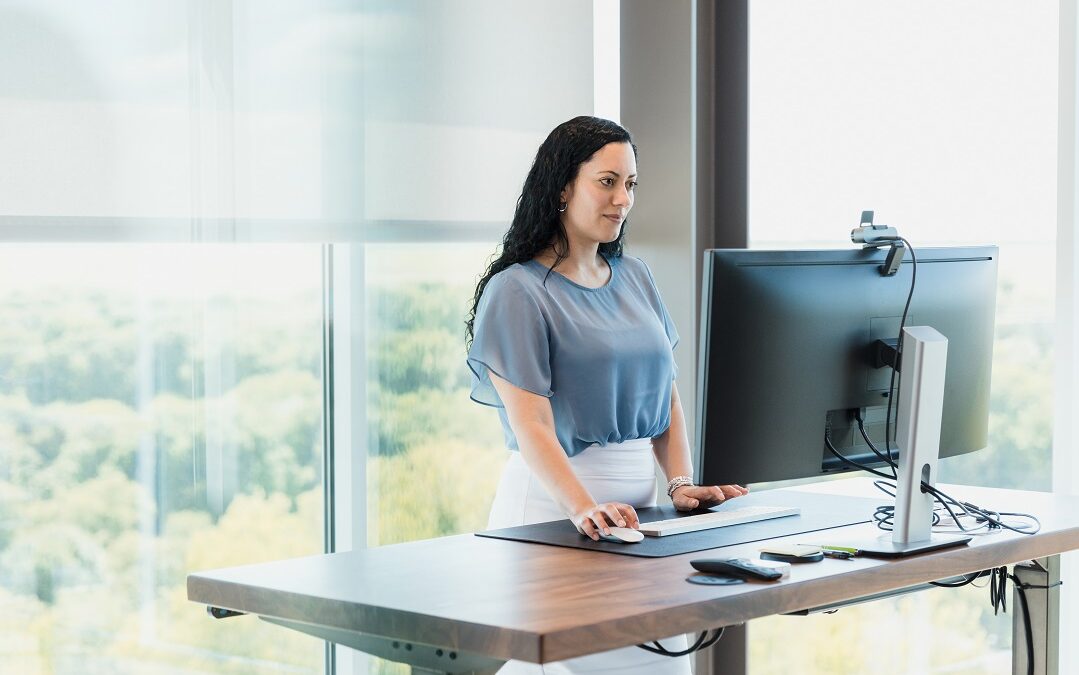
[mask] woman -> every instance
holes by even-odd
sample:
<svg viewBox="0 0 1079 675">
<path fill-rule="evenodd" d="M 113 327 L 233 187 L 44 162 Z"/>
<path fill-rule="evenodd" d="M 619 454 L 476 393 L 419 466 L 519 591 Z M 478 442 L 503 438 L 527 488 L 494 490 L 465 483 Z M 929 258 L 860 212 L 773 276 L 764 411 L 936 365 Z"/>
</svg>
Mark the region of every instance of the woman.
<svg viewBox="0 0 1079 675">
<path fill-rule="evenodd" d="M 489 528 L 501 528 L 568 517 L 579 532 L 596 540 L 612 526 L 637 528 L 636 508 L 656 504 L 655 460 L 668 478 L 668 493 L 678 510 L 706 507 L 747 493 L 741 486 L 694 486 L 684 415 L 675 384 L 673 349 L 679 338 L 647 267 L 638 259 L 622 254 L 626 215 L 633 206 L 637 175 L 636 149 L 628 132 L 614 122 L 582 115 L 556 127 L 540 147 L 527 177 L 500 254 L 478 283 L 468 327 L 471 342 L 467 361 L 473 373 L 472 400 L 498 408 L 511 457 L 504 471 L 490 515 Z M 592 672 L 689 673 L 688 658 L 665 658 L 631 647 L 540 667 L 511 661 L 501 672 Z M 684 639 L 670 639 L 666 647 L 673 651 L 685 648 Z"/>
</svg>

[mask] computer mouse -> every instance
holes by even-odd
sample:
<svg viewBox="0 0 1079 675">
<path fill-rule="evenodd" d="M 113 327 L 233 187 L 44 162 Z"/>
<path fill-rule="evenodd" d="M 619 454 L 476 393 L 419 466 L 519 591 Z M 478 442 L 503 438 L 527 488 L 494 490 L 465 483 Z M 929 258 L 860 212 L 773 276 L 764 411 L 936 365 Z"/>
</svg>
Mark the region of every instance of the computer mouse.
<svg viewBox="0 0 1079 675">
<path fill-rule="evenodd" d="M 637 543 L 643 540 L 644 536 L 640 531 L 626 527 L 609 527 L 610 535 L 606 535 L 599 531 L 599 536 L 602 541 L 609 541 L 619 543 Z"/>
</svg>

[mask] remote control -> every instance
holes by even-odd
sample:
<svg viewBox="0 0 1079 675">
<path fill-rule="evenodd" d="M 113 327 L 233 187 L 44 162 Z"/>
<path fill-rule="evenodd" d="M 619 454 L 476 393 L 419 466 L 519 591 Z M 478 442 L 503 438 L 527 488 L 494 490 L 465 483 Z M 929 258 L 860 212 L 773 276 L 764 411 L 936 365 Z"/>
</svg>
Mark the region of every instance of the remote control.
<svg viewBox="0 0 1079 675">
<path fill-rule="evenodd" d="M 781 572 L 770 568 L 758 565 L 746 558 L 739 558 L 735 559 L 700 559 L 691 561 L 691 565 L 696 569 L 703 572 L 721 574 L 746 579 L 757 579 L 769 581 L 778 580 L 783 576 Z"/>
</svg>

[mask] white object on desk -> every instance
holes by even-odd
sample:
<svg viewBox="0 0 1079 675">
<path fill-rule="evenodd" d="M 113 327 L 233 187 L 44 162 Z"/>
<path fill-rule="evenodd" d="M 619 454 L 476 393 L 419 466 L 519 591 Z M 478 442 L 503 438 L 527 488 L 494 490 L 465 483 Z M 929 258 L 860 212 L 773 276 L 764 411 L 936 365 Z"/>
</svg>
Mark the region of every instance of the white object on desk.
<svg viewBox="0 0 1079 675">
<path fill-rule="evenodd" d="M 608 527 L 610 535 L 604 534 L 600 529 L 598 533 L 602 541 L 612 541 L 618 543 L 637 543 L 643 540 L 644 536 L 640 531 L 631 528 L 623 527 Z"/>
<path fill-rule="evenodd" d="M 639 531 L 645 535 L 658 537 L 742 524 L 764 520 L 800 514 L 800 507 L 751 506 L 738 508 L 645 523 L 640 523 Z"/>
</svg>

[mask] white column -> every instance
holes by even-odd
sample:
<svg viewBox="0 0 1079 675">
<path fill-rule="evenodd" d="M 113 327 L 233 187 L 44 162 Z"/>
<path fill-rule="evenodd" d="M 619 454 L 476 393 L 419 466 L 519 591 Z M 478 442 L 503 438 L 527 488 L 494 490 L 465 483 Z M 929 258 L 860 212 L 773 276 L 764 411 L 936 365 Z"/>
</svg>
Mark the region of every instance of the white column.
<svg viewBox="0 0 1079 675">
<path fill-rule="evenodd" d="M 1078 442 L 1075 412 L 1079 390 L 1079 362 L 1074 355 L 1079 345 L 1075 321 L 1079 315 L 1079 298 L 1076 267 L 1079 256 L 1079 241 L 1076 236 L 1079 214 L 1076 207 L 1079 177 L 1077 143 L 1079 120 L 1077 116 L 1077 64 L 1079 60 L 1076 0 L 1060 0 L 1058 128 L 1058 202 L 1056 311 L 1053 450 L 1052 461 L 1053 492 L 1079 493 L 1079 463 L 1075 459 Z M 1065 636 L 1079 635 L 1079 552 L 1062 555 L 1061 577 L 1065 582 L 1061 588 L 1060 635 L 1060 672 L 1072 672 L 1079 664 L 1079 646 Z"/>
<path fill-rule="evenodd" d="M 618 122 L 621 116 L 620 95 L 620 10 L 618 0 L 593 0 L 593 63 L 594 115 L 603 118 Z"/>
<path fill-rule="evenodd" d="M 701 262 L 697 254 L 697 157 L 697 102 L 695 90 L 697 71 L 697 3 L 692 0 L 639 0 L 621 2 L 620 48 L 622 124 L 632 133 L 641 153 L 640 170 L 642 186 L 630 218 L 626 252 L 646 260 L 682 339 L 674 352 L 678 370 L 677 384 L 691 438 L 695 434 L 696 388 L 696 354 L 697 270 Z M 746 627 L 730 626 L 717 647 L 695 655 L 696 673 L 722 672 L 732 674 L 745 671 Z"/>
<path fill-rule="evenodd" d="M 372 515 L 367 508 L 368 461 L 367 360 L 365 321 L 364 248 L 363 244 L 338 244 L 330 247 L 330 268 L 332 319 L 333 323 L 330 341 L 333 369 L 333 468 L 334 551 L 339 552 L 365 548 L 367 543 L 367 523 Z M 370 671 L 370 658 L 365 653 L 338 645 L 336 649 L 337 674 L 342 675 L 359 675 Z"/>
<path fill-rule="evenodd" d="M 622 77 L 621 90 L 622 124 L 632 133 L 640 151 L 641 189 L 630 217 L 625 251 L 647 261 L 682 340 L 674 351 L 678 370 L 678 387 L 691 437 L 695 432 L 693 421 L 696 399 L 696 278 L 695 271 L 700 265 L 695 246 L 696 182 L 694 161 L 696 116 L 694 89 L 696 70 L 694 2 L 683 0 L 658 3 L 644 0 L 621 3 Z"/>
</svg>

